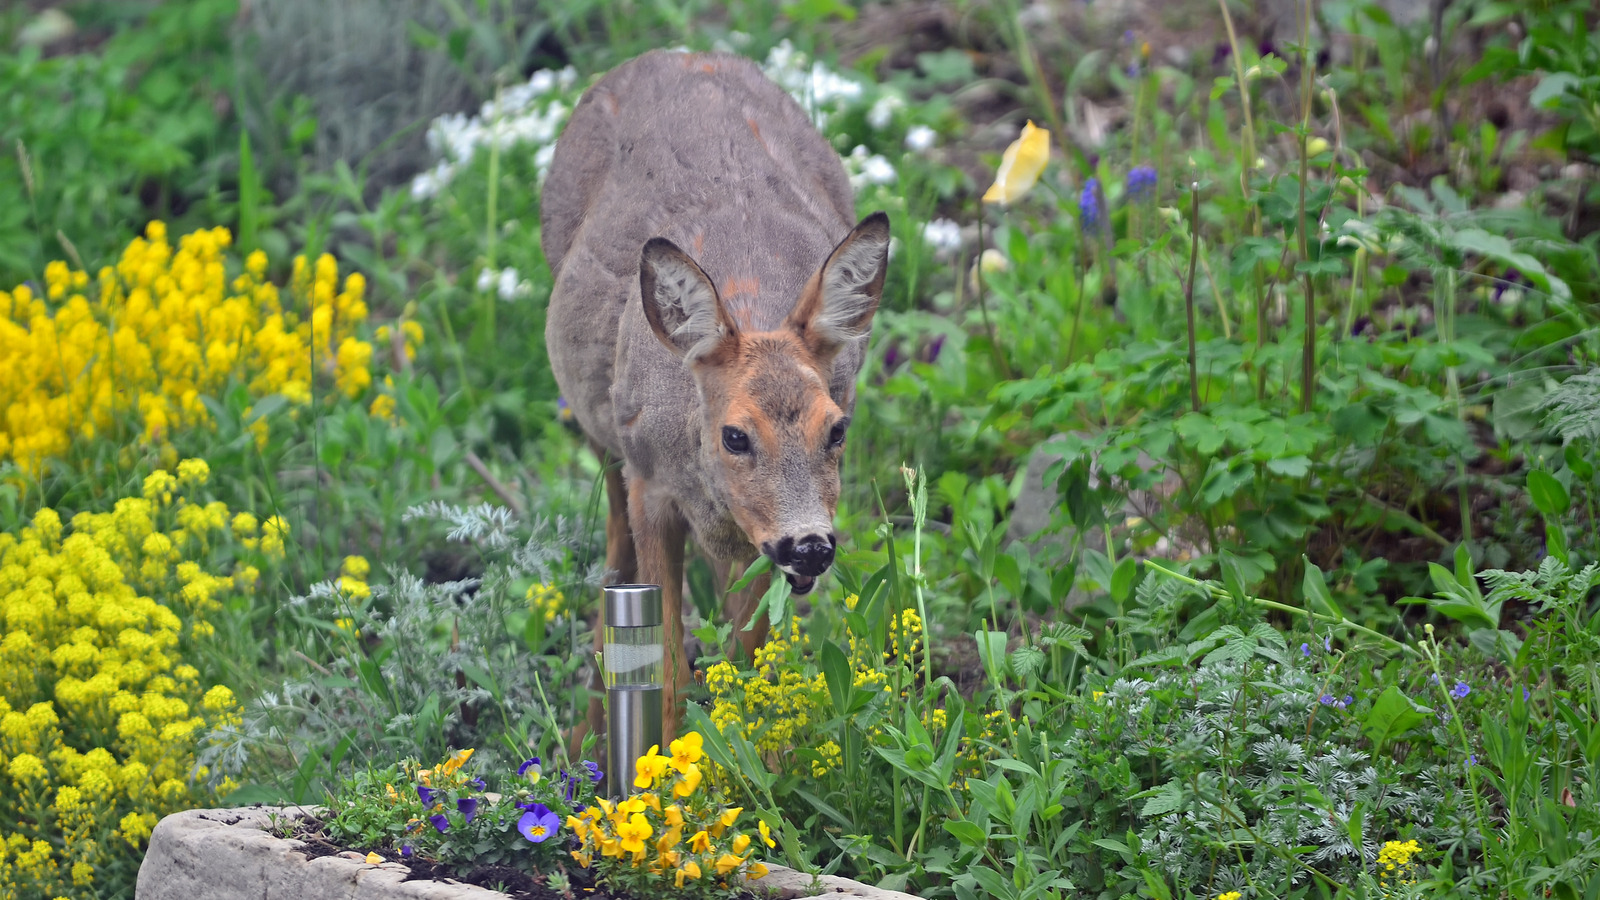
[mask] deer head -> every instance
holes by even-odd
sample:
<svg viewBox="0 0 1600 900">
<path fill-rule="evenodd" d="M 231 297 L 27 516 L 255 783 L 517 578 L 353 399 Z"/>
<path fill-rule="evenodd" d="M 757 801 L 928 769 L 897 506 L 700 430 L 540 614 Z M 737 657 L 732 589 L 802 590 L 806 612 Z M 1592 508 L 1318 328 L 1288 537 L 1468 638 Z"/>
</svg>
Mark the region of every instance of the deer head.
<svg viewBox="0 0 1600 900">
<path fill-rule="evenodd" d="M 829 391 L 835 357 L 845 345 L 866 339 L 883 290 L 890 233 L 887 216 L 880 212 L 861 220 L 806 283 L 781 327 L 771 331 L 741 331 L 710 279 L 693 259 L 667 239 L 655 238 L 644 244 L 639 277 L 644 313 L 656 337 L 688 366 L 699 388 L 702 467 L 709 483 L 753 544 L 782 570 L 796 593 L 808 593 L 833 560 L 837 540 L 832 525 L 840 488 L 839 469 L 850 413 Z"/>
</svg>

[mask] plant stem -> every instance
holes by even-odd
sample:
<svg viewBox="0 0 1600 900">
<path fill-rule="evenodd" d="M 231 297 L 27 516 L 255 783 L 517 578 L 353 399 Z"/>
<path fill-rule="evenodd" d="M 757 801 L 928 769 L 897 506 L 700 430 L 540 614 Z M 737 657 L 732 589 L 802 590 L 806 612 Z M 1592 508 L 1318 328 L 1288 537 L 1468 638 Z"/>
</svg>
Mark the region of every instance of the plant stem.
<svg viewBox="0 0 1600 900">
<path fill-rule="evenodd" d="M 1304 0 L 1301 18 L 1301 92 L 1302 114 L 1299 136 L 1299 176 L 1298 219 L 1299 257 L 1302 264 L 1310 264 L 1306 212 L 1306 196 L 1309 165 L 1307 146 L 1312 100 L 1312 87 L 1314 80 L 1313 62 L 1309 49 L 1309 40 L 1311 17 L 1311 0 Z M 1304 329 L 1302 349 L 1302 381 L 1301 412 L 1310 412 L 1313 406 L 1315 381 L 1316 339 L 1316 310 L 1314 277 L 1312 271 L 1302 271 L 1304 298 Z"/>
<path fill-rule="evenodd" d="M 1246 595 L 1244 599 L 1260 607 L 1288 613 L 1298 616 L 1303 615 L 1315 619 L 1340 625 L 1375 639 L 1395 649 L 1413 656 L 1422 656 L 1417 650 L 1402 642 L 1341 616 L 1337 616 L 1294 607 L 1290 605 L 1257 597 Z M 1202 581 L 1166 568 L 1150 560 L 1144 560 L 1142 565 L 1176 580 L 1205 590 L 1216 600 L 1230 599 L 1232 595 L 1224 588 L 1212 582 Z"/>
<path fill-rule="evenodd" d="M 1187 358 L 1190 384 L 1192 410 L 1197 413 L 1200 411 L 1200 397 L 1198 389 L 1196 323 L 1194 299 L 1194 289 L 1197 263 L 1199 254 L 1199 182 L 1193 182 L 1191 186 L 1191 253 L 1185 290 L 1185 301 L 1187 320 L 1188 346 Z"/>
</svg>

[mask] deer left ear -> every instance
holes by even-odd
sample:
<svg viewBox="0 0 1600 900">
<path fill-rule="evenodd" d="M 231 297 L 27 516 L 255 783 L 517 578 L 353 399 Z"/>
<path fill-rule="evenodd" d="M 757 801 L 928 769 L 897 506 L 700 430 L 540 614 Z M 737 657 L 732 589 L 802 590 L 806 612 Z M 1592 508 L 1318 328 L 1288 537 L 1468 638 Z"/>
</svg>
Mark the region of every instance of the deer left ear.
<svg viewBox="0 0 1600 900">
<path fill-rule="evenodd" d="M 787 320 L 788 326 L 796 331 L 819 359 L 829 359 L 846 343 L 866 337 L 870 332 L 873 317 L 879 305 L 885 280 L 890 233 L 889 219 L 884 212 L 876 212 L 863 219 L 833 251 L 817 273 L 807 284 Z"/>
</svg>

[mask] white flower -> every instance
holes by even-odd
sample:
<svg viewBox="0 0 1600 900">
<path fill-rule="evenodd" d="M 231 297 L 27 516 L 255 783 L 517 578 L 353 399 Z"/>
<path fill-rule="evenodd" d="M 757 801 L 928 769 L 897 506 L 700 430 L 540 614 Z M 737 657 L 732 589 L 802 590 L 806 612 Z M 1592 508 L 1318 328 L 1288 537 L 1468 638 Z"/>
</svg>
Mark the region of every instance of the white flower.
<svg viewBox="0 0 1600 900">
<path fill-rule="evenodd" d="M 843 159 L 853 187 L 858 189 L 867 184 L 890 184 L 896 180 L 897 174 L 892 164 L 880 154 L 870 154 L 865 146 L 857 145 L 849 156 Z"/>
<path fill-rule="evenodd" d="M 913 125 L 907 132 L 904 145 L 911 151 L 920 153 L 925 152 L 933 147 L 937 134 L 931 127 L 924 125 Z"/>
<path fill-rule="evenodd" d="M 866 116 L 868 124 L 876 130 L 882 130 L 888 127 L 892 122 L 895 111 L 903 107 L 904 103 L 898 95 L 886 92 L 873 104 Z"/>
<path fill-rule="evenodd" d="M 514 268 L 508 267 L 500 272 L 498 278 L 497 292 L 502 301 L 512 301 L 520 295 L 520 286 L 517 272 Z"/>
<path fill-rule="evenodd" d="M 476 282 L 476 289 L 481 292 L 485 292 L 491 289 L 498 277 L 494 269 L 484 268 L 479 272 Z"/>
<path fill-rule="evenodd" d="M 959 224 L 951 219 L 939 218 L 925 224 L 922 233 L 924 241 L 937 252 L 953 251 L 961 247 L 961 234 Z"/>
</svg>

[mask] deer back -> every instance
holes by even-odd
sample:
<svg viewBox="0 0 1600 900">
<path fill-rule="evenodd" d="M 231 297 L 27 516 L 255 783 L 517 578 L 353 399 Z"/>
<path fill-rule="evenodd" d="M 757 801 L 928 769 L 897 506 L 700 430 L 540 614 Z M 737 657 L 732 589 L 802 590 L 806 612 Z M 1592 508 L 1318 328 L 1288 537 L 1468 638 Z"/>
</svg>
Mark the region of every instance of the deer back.
<svg viewBox="0 0 1600 900">
<path fill-rule="evenodd" d="M 682 357 L 653 332 L 640 299 L 640 250 L 653 238 L 664 238 L 698 264 L 734 328 L 747 333 L 781 331 L 800 299 L 854 221 L 852 192 L 838 155 L 816 131 L 803 110 L 752 63 L 740 57 L 655 51 L 614 69 L 584 95 L 558 143 L 542 197 L 542 246 L 556 279 L 547 320 L 547 346 L 558 383 L 581 426 L 595 442 L 626 459 L 630 477 L 651 480 L 672 497 L 705 543 L 719 520 L 730 525 L 725 488 L 697 462 L 709 452 L 699 414 L 706 398 Z M 864 331 L 819 362 L 831 399 L 848 413 L 865 340 Z M 783 384 L 767 384 L 766 392 L 789 390 Z M 754 539 L 728 533 L 729 542 Z"/>
</svg>

